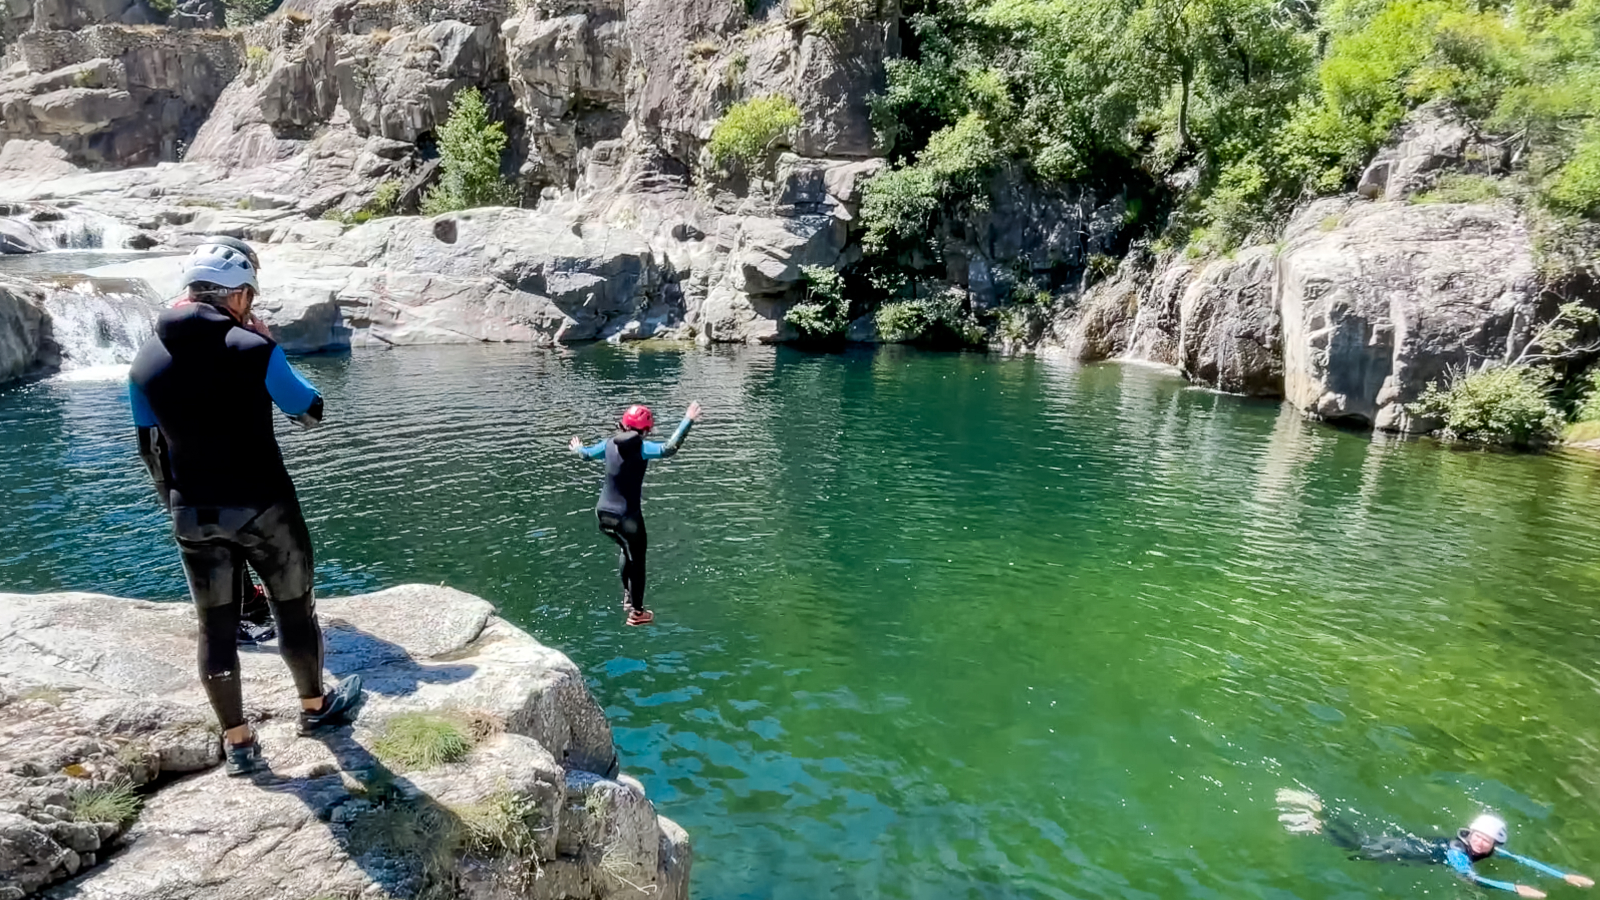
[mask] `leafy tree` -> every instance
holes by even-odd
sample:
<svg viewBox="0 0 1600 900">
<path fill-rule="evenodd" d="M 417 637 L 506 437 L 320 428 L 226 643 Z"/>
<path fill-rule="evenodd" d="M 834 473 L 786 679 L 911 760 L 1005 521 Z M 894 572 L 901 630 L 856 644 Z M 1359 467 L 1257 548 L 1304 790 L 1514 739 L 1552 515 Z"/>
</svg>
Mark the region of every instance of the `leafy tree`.
<svg viewBox="0 0 1600 900">
<path fill-rule="evenodd" d="M 482 94 L 475 88 L 467 88 L 458 93 L 451 103 L 449 116 L 438 132 L 438 144 L 441 158 L 439 183 L 429 191 L 422 204 L 423 213 L 433 215 L 477 207 L 511 204 L 515 201 L 514 190 L 501 174 L 501 157 L 507 142 L 502 122 L 491 120 Z"/>
<path fill-rule="evenodd" d="M 785 319 L 799 330 L 804 338 L 823 340 L 835 338 L 843 334 L 849 325 L 849 302 L 844 295 L 844 278 L 840 272 L 823 266 L 803 266 L 802 271 L 807 284 L 807 300 L 793 307 L 786 313 Z"/>
</svg>

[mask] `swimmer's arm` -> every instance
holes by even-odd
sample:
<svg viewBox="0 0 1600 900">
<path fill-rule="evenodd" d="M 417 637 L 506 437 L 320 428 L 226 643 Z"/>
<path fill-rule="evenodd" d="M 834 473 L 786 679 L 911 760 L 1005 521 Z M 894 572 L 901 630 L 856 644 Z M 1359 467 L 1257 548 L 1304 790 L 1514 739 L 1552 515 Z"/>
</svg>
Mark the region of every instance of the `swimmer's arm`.
<svg viewBox="0 0 1600 900">
<path fill-rule="evenodd" d="M 265 376 L 265 385 L 274 403 L 292 420 L 307 429 L 321 424 L 323 416 L 323 399 L 313 386 L 290 365 L 281 347 L 273 347 Z"/>
<path fill-rule="evenodd" d="M 578 438 L 574 437 L 569 445 L 571 450 L 581 458 L 589 460 L 597 460 L 604 457 L 605 449 L 605 440 L 589 446 L 583 446 Z"/>
<path fill-rule="evenodd" d="M 1512 853 L 1502 848 L 1497 848 L 1495 855 L 1503 856 L 1542 873 L 1557 878 L 1567 879 L 1568 873 L 1533 859 Z"/>
<path fill-rule="evenodd" d="M 1474 871 L 1471 861 L 1467 855 L 1453 846 L 1447 853 L 1447 863 L 1464 879 L 1482 886 L 1514 893 L 1517 892 L 1517 885 L 1510 882 L 1498 881 L 1481 876 Z"/>
<path fill-rule="evenodd" d="M 644 441 L 642 453 L 644 459 L 665 459 L 674 455 L 680 448 L 693 424 L 693 419 L 685 417 L 672 435 L 665 443 Z"/>
</svg>

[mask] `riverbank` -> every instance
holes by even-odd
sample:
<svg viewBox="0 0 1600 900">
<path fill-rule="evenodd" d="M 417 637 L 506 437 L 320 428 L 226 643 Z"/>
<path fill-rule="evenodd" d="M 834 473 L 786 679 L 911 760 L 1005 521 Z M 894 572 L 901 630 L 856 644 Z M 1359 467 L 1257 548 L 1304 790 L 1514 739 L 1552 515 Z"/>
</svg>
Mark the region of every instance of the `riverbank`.
<svg viewBox="0 0 1600 900">
<path fill-rule="evenodd" d="M 295 691 L 274 652 L 240 652 L 247 702 L 271 772 L 233 780 L 219 770 L 219 733 L 193 670 L 194 613 L 186 603 L 146 603 L 90 594 L 0 595 L 0 644 L 7 660 L 0 682 L 4 820 L 0 825 L 0 889 L 30 896 L 54 887 L 81 898 L 159 896 L 183 900 L 221 900 L 241 896 L 624 897 L 644 890 L 670 900 L 687 900 L 691 854 L 686 834 L 669 820 L 657 818 L 638 781 L 620 774 L 610 728 L 572 662 L 498 617 L 486 601 L 447 588 L 412 585 L 349 599 L 319 601 L 332 677 L 362 676 L 368 696 L 356 725 L 315 739 L 295 737 Z M 418 740 L 441 741 L 453 734 L 448 752 Z"/>
</svg>

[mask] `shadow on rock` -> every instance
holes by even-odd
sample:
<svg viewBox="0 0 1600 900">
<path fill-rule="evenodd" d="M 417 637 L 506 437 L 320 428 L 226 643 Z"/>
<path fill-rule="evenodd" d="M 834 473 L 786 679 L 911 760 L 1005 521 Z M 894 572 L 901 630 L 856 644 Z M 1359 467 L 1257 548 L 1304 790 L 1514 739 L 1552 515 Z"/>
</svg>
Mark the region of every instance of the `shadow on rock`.
<svg viewBox="0 0 1600 900">
<path fill-rule="evenodd" d="M 415 693 L 422 684 L 454 684 L 465 681 L 477 671 L 477 666 L 459 663 L 422 664 L 400 645 L 382 639 L 349 623 L 336 618 L 328 618 L 323 621 L 326 671 L 341 679 L 358 672 L 362 675 L 364 689 L 369 693 L 389 697 L 398 697 Z"/>
</svg>

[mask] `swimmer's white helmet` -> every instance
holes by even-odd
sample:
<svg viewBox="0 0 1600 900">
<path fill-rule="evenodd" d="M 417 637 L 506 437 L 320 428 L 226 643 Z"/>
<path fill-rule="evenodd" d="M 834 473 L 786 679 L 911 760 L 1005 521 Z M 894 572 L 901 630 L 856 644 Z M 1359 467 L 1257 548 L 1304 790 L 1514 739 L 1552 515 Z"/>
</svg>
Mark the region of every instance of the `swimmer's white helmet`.
<svg viewBox="0 0 1600 900">
<path fill-rule="evenodd" d="M 1483 814 L 1474 819 L 1469 826 L 1469 831 L 1478 832 L 1489 836 L 1498 844 L 1505 844 L 1508 839 L 1508 834 L 1506 822 L 1495 815 Z"/>
</svg>

